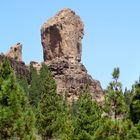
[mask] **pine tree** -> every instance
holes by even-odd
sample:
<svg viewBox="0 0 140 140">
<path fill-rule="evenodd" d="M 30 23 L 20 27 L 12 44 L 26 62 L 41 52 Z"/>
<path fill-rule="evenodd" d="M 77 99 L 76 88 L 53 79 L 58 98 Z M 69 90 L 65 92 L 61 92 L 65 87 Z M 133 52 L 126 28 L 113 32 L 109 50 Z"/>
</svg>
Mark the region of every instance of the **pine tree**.
<svg viewBox="0 0 140 140">
<path fill-rule="evenodd" d="M 57 133 L 55 134 L 55 138 L 63 140 L 72 140 L 74 135 L 74 129 L 73 122 L 71 114 L 71 106 L 69 102 L 68 104 L 67 95 L 68 94 L 62 94 L 62 93 L 60 94 L 64 96 L 61 98 L 62 105 L 61 106 L 62 109 L 60 110 L 62 110 L 59 114 L 59 120 L 60 118 L 59 124 L 60 122 L 60 128 L 59 128 Z"/>
<path fill-rule="evenodd" d="M 138 123 L 135 127 L 135 125 L 131 125 L 131 128 L 129 125 L 127 135 L 127 140 L 139 140 L 140 138 L 140 126 Z"/>
<path fill-rule="evenodd" d="M 61 107 L 60 98 L 56 92 L 56 85 L 55 81 L 52 77 L 52 75 L 48 68 L 45 64 L 43 64 L 41 69 L 40 76 L 42 76 L 42 81 L 41 86 L 42 90 L 41 99 L 38 105 L 37 120 L 37 127 L 39 130 L 39 132 L 45 139 L 52 138 L 57 132 L 61 125 L 60 118 Z"/>
<path fill-rule="evenodd" d="M 14 139 L 18 139 L 22 140 L 23 139 L 30 140 L 33 138 L 34 132 L 34 124 L 35 120 L 34 115 L 29 105 L 29 103 L 27 97 L 26 98 L 25 94 L 18 84 L 16 80 L 16 78 L 12 69 L 10 66 L 8 59 L 5 59 L 2 64 L 0 68 L 0 139 L 4 139 L 6 140 L 10 139 L 10 140 Z"/>
<path fill-rule="evenodd" d="M 137 81 L 133 86 L 132 92 L 133 90 L 133 95 L 132 100 L 130 106 L 130 117 L 134 124 L 137 124 L 140 120 L 140 82 Z"/>
<path fill-rule="evenodd" d="M 140 135 L 137 128 L 133 126 L 134 125 L 130 122 L 132 121 L 127 120 L 123 121 L 125 120 L 113 120 L 109 118 L 105 118 L 107 119 L 102 119 L 102 122 L 100 126 L 97 130 L 94 135 L 93 140 L 138 140 L 140 139 Z"/>
<path fill-rule="evenodd" d="M 125 117 L 126 117 L 126 116 L 128 112 L 128 108 L 125 103 L 123 94 L 122 89 L 122 85 L 118 80 L 120 73 L 119 68 L 115 68 L 112 74 L 114 81 L 112 81 L 109 85 L 107 89 L 107 92 L 105 98 L 104 110 L 107 115 L 108 116 L 112 117 L 114 119 L 121 119 Z"/>
<path fill-rule="evenodd" d="M 125 88 L 124 95 L 125 102 L 127 105 L 129 107 L 132 101 L 132 97 L 133 95 L 131 90 L 127 90 L 127 88 Z"/>
<path fill-rule="evenodd" d="M 29 96 L 30 104 L 35 107 L 37 107 L 37 105 L 39 101 L 41 98 L 41 94 L 42 90 L 40 84 L 41 86 L 41 80 L 43 79 L 40 79 L 40 75 L 38 74 L 36 69 L 31 65 L 30 68 L 31 77 L 31 81 L 29 91 Z"/>
<path fill-rule="evenodd" d="M 98 105 L 95 101 L 92 100 L 92 96 L 88 93 L 84 93 L 80 95 L 80 97 L 77 102 L 77 110 L 75 118 L 76 117 L 75 121 L 76 119 L 75 126 L 75 132 L 74 139 L 79 140 L 88 140 L 92 139 L 92 137 L 95 132 L 99 126 L 101 117 L 101 111 Z"/>
<path fill-rule="evenodd" d="M 27 79 L 22 77 L 17 76 L 16 78 L 17 80 L 18 85 L 19 84 L 22 89 L 23 87 L 23 89 L 29 99 L 29 85 Z"/>
</svg>

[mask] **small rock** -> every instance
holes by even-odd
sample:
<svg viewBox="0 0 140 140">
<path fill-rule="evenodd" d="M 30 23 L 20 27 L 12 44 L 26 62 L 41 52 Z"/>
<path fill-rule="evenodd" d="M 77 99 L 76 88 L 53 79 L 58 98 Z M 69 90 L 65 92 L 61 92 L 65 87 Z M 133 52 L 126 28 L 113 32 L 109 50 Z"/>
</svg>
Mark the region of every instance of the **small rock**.
<svg viewBox="0 0 140 140">
<path fill-rule="evenodd" d="M 16 44 L 10 48 L 10 49 L 6 54 L 6 56 L 15 60 L 19 62 L 22 62 L 22 44 L 18 43 Z"/>
</svg>

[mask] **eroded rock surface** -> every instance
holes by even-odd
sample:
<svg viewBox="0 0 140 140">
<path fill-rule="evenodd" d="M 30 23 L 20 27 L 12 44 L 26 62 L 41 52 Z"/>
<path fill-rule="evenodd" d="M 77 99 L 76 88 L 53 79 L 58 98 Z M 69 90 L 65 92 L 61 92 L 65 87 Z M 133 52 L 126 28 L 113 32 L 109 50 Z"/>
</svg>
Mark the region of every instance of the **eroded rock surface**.
<svg viewBox="0 0 140 140">
<path fill-rule="evenodd" d="M 87 74 L 87 71 L 83 64 L 76 62 L 77 63 L 72 63 L 68 60 L 62 57 L 61 58 L 55 59 L 54 59 L 51 61 L 47 61 L 46 63 L 53 74 L 57 84 L 57 92 L 60 94 L 66 94 L 67 96 L 69 101 L 72 101 L 73 99 L 77 100 L 80 94 L 82 94 L 88 87 L 89 92 L 92 94 L 93 98 L 99 102 L 102 102 L 103 98 L 103 91 L 99 82 L 100 81 L 94 80 L 93 80 L 91 76 Z"/>
<path fill-rule="evenodd" d="M 73 99 L 77 99 L 82 92 L 88 87 L 88 88 L 94 99 L 98 101 L 98 102 L 102 102 L 104 96 L 102 95 L 104 94 L 100 84 L 99 81 L 94 80 L 87 72 L 87 71 L 83 64 L 80 63 L 81 59 L 82 47 L 81 41 L 83 37 L 83 33 L 84 27 L 82 22 L 79 16 L 76 15 L 75 12 L 69 9 L 64 9 L 57 14 L 42 25 L 41 30 L 41 39 L 43 48 L 44 58 L 45 63 L 46 63 L 52 72 L 56 81 L 57 85 L 57 90 L 59 94 L 67 94 L 69 101 L 72 101 Z"/>
<path fill-rule="evenodd" d="M 9 48 L 11 49 L 6 53 L 7 58 L 8 57 L 14 59 L 19 62 L 22 62 L 22 44 L 18 43 L 13 46 Z"/>
<path fill-rule="evenodd" d="M 102 89 L 99 81 L 95 80 L 88 74 L 86 69 L 82 63 L 80 63 L 81 59 L 82 48 L 82 44 L 81 41 L 83 37 L 83 34 L 84 26 L 79 16 L 76 15 L 75 12 L 69 9 L 64 9 L 57 14 L 42 25 L 41 30 L 41 40 L 43 48 L 43 54 L 45 63 L 46 63 L 53 74 L 57 84 L 57 90 L 59 94 L 67 94 L 69 102 L 70 101 L 74 99 L 78 99 L 79 95 L 88 87 L 89 91 L 92 95 L 93 99 L 97 100 L 98 102 L 102 103 L 102 102 L 104 98 L 104 93 Z M 22 45 L 19 43 L 15 44 L 6 55 L 0 54 L 0 64 L 1 64 L 4 57 L 8 57 L 12 66 L 18 76 L 22 77 L 26 77 L 26 78 L 30 84 L 30 75 L 29 66 L 25 65 L 22 61 Z M 37 62 L 31 60 L 31 64 L 39 71 L 42 65 Z"/>
<path fill-rule="evenodd" d="M 82 60 L 81 59 L 81 50 L 82 48 L 81 41 L 83 37 L 83 30 L 84 26 L 79 16 L 76 15 L 74 11 L 71 10 L 66 8 L 66 9 L 63 10 L 59 12 L 54 17 L 50 18 L 47 22 L 42 25 L 41 30 L 41 37 L 44 55 L 44 61 L 50 60 L 64 56 L 66 58 L 72 61 L 73 62 Z"/>
<path fill-rule="evenodd" d="M 24 62 L 19 62 L 14 60 L 16 59 L 10 58 L 9 59 L 11 66 L 14 70 L 17 76 L 25 79 L 26 79 L 29 83 L 31 79 L 30 76 L 30 72 L 28 66 L 25 65 Z M 3 60 L 6 56 L 1 54 L 0 54 L 0 64 L 1 64 Z"/>
<path fill-rule="evenodd" d="M 17 43 L 11 47 L 10 48 L 10 49 L 6 54 L 2 53 L 0 55 L 0 64 L 1 64 L 4 58 L 7 57 L 9 60 L 12 68 L 14 69 L 15 73 L 17 76 L 25 79 L 29 82 L 30 82 L 31 78 L 30 79 L 30 74 L 29 67 L 26 65 L 25 64 L 22 60 L 22 45 L 21 43 Z"/>
</svg>

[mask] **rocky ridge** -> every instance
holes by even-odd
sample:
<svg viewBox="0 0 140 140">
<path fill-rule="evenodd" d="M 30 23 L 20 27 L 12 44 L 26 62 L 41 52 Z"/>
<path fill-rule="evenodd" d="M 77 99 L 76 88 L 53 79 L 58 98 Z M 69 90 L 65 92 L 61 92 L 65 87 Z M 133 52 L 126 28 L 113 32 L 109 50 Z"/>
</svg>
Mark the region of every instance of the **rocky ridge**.
<svg viewBox="0 0 140 140">
<path fill-rule="evenodd" d="M 0 56 L 0 62 L 1 64 L 3 60 L 6 56 L 8 58 L 12 67 L 15 71 L 16 75 L 18 75 L 18 77 L 21 77 L 25 79 L 29 82 L 30 82 L 30 72 L 28 66 L 26 66 L 24 62 L 22 60 L 22 44 L 20 43 L 16 43 L 16 44 L 10 47 L 9 51 L 5 54 L 1 53 Z"/>
<path fill-rule="evenodd" d="M 44 61 L 52 72 L 57 84 L 57 90 L 59 94 L 67 94 L 68 100 L 71 101 L 74 99 L 78 99 L 79 95 L 88 87 L 89 92 L 92 94 L 93 99 L 97 100 L 98 102 L 102 102 L 104 97 L 104 93 L 102 89 L 99 81 L 95 80 L 88 74 L 86 69 L 82 63 L 80 63 L 81 59 L 82 49 L 82 43 L 81 43 L 84 33 L 84 27 L 83 23 L 78 15 L 73 11 L 71 9 L 65 8 L 59 12 L 53 17 L 43 24 L 41 28 L 41 41 L 43 49 L 43 55 Z M 17 44 L 11 47 L 10 51 L 4 55 L 0 55 L 0 63 L 1 63 L 4 57 L 8 57 L 10 61 L 12 66 L 18 75 L 25 77 L 27 77 L 27 80 L 30 81 L 30 77 L 29 66 L 26 66 L 22 60 L 22 46 L 19 42 Z M 38 62 L 31 61 L 31 64 L 39 71 L 40 67 L 41 69 L 41 64 L 37 63 Z"/>
<path fill-rule="evenodd" d="M 102 95 L 104 94 L 100 84 L 99 81 L 94 80 L 87 72 L 87 71 L 83 64 L 80 63 L 81 59 L 82 47 L 82 41 L 81 43 L 84 33 L 84 26 L 79 16 L 76 15 L 75 12 L 70 9 L 66 8 L 57 13 L 57 14 L 42 25 L 41 30 L 41 40 L 43 48 L 44 58 L 45 63 L 46 63 L 54 75 L 55 81 L 56 79 L 58 93 L 66 93 L 70 101 L 74 99 L 77 99 L 82 92 L 88 87 L 89 92 L 92 94 L 93 98 L 97 100 L 98 102 L 102 102 L 104 96 Z"/>
<path fill-rule="evenodd" d="M 31 78 L 30 79 L 30 74 L 29 67 L 27 65 L 26 66 L 24 62 L 15 60 L 14 58 L 8 57 L 9 60 L 12 68 L 13 68 L 17 76 L 25 79 L 29 82 L 30 82 Z M 1 64 L 4 58 L 7 57 L 6 55 L 2 54 L 0 54 L 0 64 Z"/>
</svg>

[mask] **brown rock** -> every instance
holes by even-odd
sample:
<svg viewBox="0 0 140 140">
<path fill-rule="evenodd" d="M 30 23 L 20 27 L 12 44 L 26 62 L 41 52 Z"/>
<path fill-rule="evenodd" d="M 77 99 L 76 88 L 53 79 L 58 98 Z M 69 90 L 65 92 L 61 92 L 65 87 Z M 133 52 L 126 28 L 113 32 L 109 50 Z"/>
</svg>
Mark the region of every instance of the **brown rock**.
<svg viewBox="0 0 140 140">
<path fill-rule="evenodd" d="M 33 61 L 31 61 L 30 64 L 31 65 L 36 69 L 39 74 L 39 72 L 42 66 L 40 63 Z"/>
<path fill-rule="evenodd" d="M 83 24 L 79 16 L 76 15 L 75 12 L 69 9 L 65 9 L 61 11 L 57 14 L 57 15 L 48 20 L 41 28 L 41 39 L 43 48 L 44 56 L 44 60 L 53 74 L 57 84 L 57 90 L 59 94 L 67 94 L 69 101 L 71 101 L 74 99 L 78 99 L 79 95 L 88 87 L 90 93 L 92 94 L 93 98 L 99 102 L 103 102 L 104 93 L 99 82 L 99 81 L 94 80 L 90 75 L 88 75 L 87 71 L 83 64 L 80 63 L 81 59 L 82 48 L 81 41 L 83 37 Z"/>
<path fill-rule="evenodd" d="M 81 59 L 82 48 L 81 41 L 83 37 L 83 29 L 84 29 L 82 21 L 81 22 L 80 17 L 75 14 L 75 12 L 69 9 L 65 9 L 61 11 L 55 16 L 48 20 L 48 22 L 44 23 L 42 27 L 41 28 L 41 39 L 43 47 L 43 50 L 44 60 L 47 65 L 52 72 L 57 84 L 57 90 L 59 94 L 67 94 L 69 101 L 71 101 L 74 99 L 78 99 L 79 95 L 88 87 L 89 91 L 92 95 L 95 100 L 102 103 L 102 102 L 104 98 L 104 92 L 101 87 L 100 82 L 95 80 L 88 74 L 86 69 L 83 64 L 80 63 Z M 6 55 L 9 59 L 11 63 L 11 65 L 15 71 L 15 73 L 21 77 L 25 77 L 30 83 L 30 75 L 29 66 L 26 66 L 22 60 L 22 45 L 19 43 L 15 44 Z M 33 61 L 29 64 L 31 64 L 39 71 L 42 65 L 38 63 L 34 61 Z M 0 54 L 0 65 L 5 55 L 1 54 Z"/>
<path fill-rule="evenodd" d="M 8 52 L 7 51 L 6 56 L 20 62 L 22 62 L 22 44 L 18 43 L 16 45 L 12 46 Z"/>
<path fill-rule="evenodd" d="M 64 56 L 65 58 L 69 59 L 73 62 L 77 61 L 81 61 L 81 51 L 82 47 L 81 45 L 81 41 L 83 37 L 83 30 L 84 26 L 79 16 L 76 15 L 75 12 L 69 9 L 65 9 L 61 11 L 55 16 L 51 18 L 45 23 L 43 25 L 41 28 L 41 36 L 43 49 L 44 55 L 44 61 L 51 60 L 55 58 Z"/>
<path fill-rule="evenodd" d="M 30 73 L 29 68 L 23 63 L 25 62 L 19 62 L 14 60 L 13 58 L 9 58 L 10 63 L 12 68 L 14 69 L 15 73 L 17 76 L 25 79 L 29 82 L 30 82 L 31 78 L 30 77 Z M 1 64 L 3 60 L 6 56 L 5 55 L 1 55 L 0 53 L 0 64 Z"/>
<path fill-rule="evenodd" d="M 78 99 L 79 95 L 88 87 L 90 93 L 92 94 L 93 98 L 99 102 L 102 102 L 103 100 L 102 95 L 103 97 L 103 93 L 104 94 L 100 84 L 99 81 L 93 80 L 91 76 L 87 74 L 87 71 L 85 67 L 81 63 L 75 62 L 77 63 L 72 63 L 68 60 L 64 58 L 57 58 L 59 59 L 54 59 L 51 61 L 46 62 L 46 63 L 53 74 L 57 84 L 57 92 L 63 94 L 67 94 L 68 100 L 71 101 L 74 99 Z"/>
</svg>

